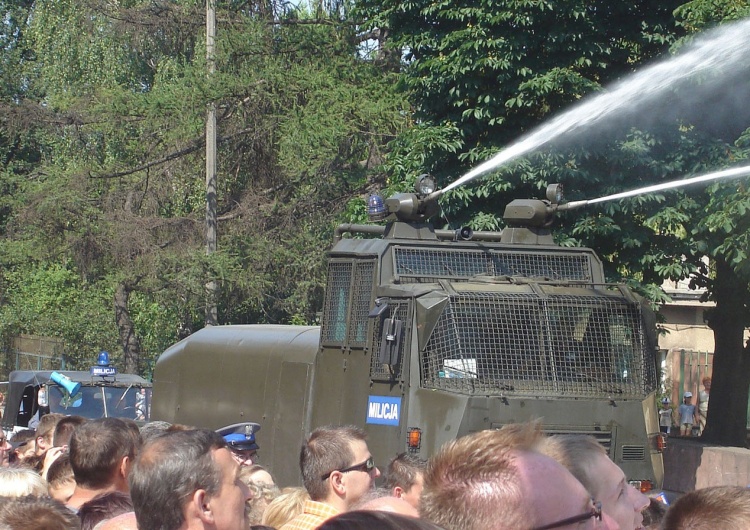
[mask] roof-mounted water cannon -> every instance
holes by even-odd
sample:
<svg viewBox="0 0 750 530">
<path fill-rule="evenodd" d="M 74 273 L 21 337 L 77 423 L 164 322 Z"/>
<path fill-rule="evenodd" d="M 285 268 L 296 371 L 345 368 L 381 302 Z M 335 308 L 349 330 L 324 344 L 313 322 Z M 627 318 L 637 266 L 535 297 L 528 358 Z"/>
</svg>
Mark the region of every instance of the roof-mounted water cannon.
<svg viewBox="0 0 750 530">
<path fill-rule="evenodd" d="M 558 184 L 553 184 L 547 187 L 547 200 L 521 199 L 512 201 L 506 208 L 504 218 L 509 227 L 502 231 L 502 241 L 524 244 L 552 244 L 552 239 L 548 228 L 552 223 L 557 212 L 576 209 L 586 206 L 610 201 L 623 199 L 716 180 L 750 176 L 750 166 L 742 166 L 714 172 L 685 179 L 657 184 L 619 193 L 596 198 L 568 202 L 563 204 L 562 185 Z"/>
<path fill-rule="evenodd" d="M 371 221 L 392 220 L 407 222 L 423 222 L 438 213 L 439 209 L 436 198 L 429 197 L 436 189 L 435 179 L 426 173 L 418 177 L 415 186 L 415 193 L 398 193 L 384 200 L 377 194 L 371 195 L 368 199 L 367 208 L 368 216 Z"/>
<path fill-rule="evenodd" d="M 528 244 L 554 244 L 549 228 L 552 224 L 560 204 L 564 200 L 562 184 L 550 184 L 546 191 L 546 200 L 536 199 L 515 199 L 506 206 L 503 218 L 509 227 L 502 231 L 502 241 L 507 243 Z"/>
</svg>

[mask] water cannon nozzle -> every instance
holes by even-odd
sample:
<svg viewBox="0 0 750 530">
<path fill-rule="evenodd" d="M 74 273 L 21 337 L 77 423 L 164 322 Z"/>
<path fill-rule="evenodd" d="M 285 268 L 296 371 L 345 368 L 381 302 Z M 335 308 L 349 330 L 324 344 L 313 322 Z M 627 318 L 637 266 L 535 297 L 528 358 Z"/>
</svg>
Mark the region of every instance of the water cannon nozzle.
<svg viewBox="0 0 750 530">
<path fill-rule="evenodd" d="M 472 239 L 473 235 L 473 231 L 470 227 L 466 226 L 460 228 L 455 231 L 456 236 L 456 240 L 463 240 L 468 241 Z"/>
<path fill-rule="evenodd" d="M 427 198 L 436 191 L 436 183 L 435 178 L 428 174 L 423 174 L 416 178 L 415 189 L 420 199 L 424 199 Z"/>
<path fill-rule="evenodd" d="M 564 201 L 563 189 L 563 185 L 558 183 L 548 185 L 546 192 L 546 197 L 549 202 L 555 205 L 559 204 Z"/>
<path fill-rule="evenodd" d="M 557 205 L 557 211 L 563 211 L 576 209 L 585 206 L 591 202 L 588 200 L 581 200 L 579 201 L 573 201 L 566 203 Z"/>
</svg>

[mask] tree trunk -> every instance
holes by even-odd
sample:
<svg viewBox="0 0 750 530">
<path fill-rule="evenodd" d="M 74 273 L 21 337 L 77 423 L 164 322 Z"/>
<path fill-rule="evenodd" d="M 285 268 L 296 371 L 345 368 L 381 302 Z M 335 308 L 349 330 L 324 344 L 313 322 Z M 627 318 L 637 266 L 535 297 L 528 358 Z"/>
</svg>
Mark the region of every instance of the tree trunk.
<svg viewBox="0 0 750 530">
<path fill-rule="evenodd" d="M 748 393 L 750 382 L 750 353 L 748 345 L 744 344 L 745 317 L 746 313 L 745 303 L 750 297 L 747 284 L 742 282 L 730 265 L 721 259 L 716 260 L 716 276 L 713 290 L 717 307 L 710 313 L 708 324 L 714 332 L 715 342 L 712 381 L 706 427 L 702 436 L 703 440 L 721 445 L 747 447 L 747 432 L 746 423 L 747 415 Z"/>
<path fill-rule="evenodd" d="M 129 297 L 133 287 L 129 282 L 123 282 L 118 285 L 114 296 L 114 300 L 116 324 L 119 330 L 120 340 L 123 351 L 126 373 L 139 374 L 140 346 L 140 341 L 135 331 L 134 324 L 130 316 L 128 306 Z"/>
</svg>

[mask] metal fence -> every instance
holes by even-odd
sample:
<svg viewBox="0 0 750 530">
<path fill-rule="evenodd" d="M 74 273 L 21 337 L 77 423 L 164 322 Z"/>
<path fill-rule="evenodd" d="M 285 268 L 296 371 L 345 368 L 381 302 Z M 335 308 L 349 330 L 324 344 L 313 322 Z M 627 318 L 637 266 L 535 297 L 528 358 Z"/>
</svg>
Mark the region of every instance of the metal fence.
<svg viewBox="0 0 750 530">
<path fill-rule="evenodd" d="M 64 354 L 64 342 L 56 338 L 27 335 L 20 335 L 12 338 L 9 346 L 5 352 L 5 362 L 3 368 L 6 377 L 11 370 L 66 370 L 66 364 Z"/>
</svg>

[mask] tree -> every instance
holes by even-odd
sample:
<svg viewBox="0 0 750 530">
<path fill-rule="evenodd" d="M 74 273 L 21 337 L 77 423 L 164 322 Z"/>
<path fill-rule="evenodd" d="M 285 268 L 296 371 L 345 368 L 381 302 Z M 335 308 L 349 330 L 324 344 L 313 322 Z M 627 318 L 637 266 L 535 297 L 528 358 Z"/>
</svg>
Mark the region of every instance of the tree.
<svg viewBox="0 0 750 530">
<path fill-rule="evenodd" d="M 359 55 L 354 25 L 347 19 L 348 3 L 323 6 L 314 15 L 280 2 L 218 2 L 217 75 L 206 79 L 202 3 L 189 0 L 168 3 L 82 1 L 29 3 L 19 44 L 27 60 L 2 53 L 26 84 L 0 101 L 0 117 L 4 126 L 23 109 L 32 109 L 18 135 L 35 133 L 37 157 L 20 177 L 4 165 L 1 186 L 24 186 L 4 212 L 0 282 L 23 281 L 8 274 L 13 268 L 28 274 L 54 266 L 77 278 L 73 290 L 96 293 L 109 322 L 101 329 L 109 344 L 119 342 L 123 365 L 145 370 L 161 350 L 202 325 L 205 277 L 217 277 L 222 287 L 218 316 L 223 323 L 282 322 L 312 323 L 322 302 L 323 256 L 335 221 L 351 198 L 365 192 L 379 176 L 373 169 L 386 144 L 405 125 L 404 103 L 380 68 Z M 204 111 L 209 100 L 217 103 L 219 128 L 218 253 L 205 256 L 202 223 L 205 206 L 203 147 Z M 26 290 L 26 296 L 0 299 L 0 308 L 10 319 L 1 331 L 49 333 L 64 337 L 69 348 L 77 348 L 79 337 L 49 323 L 64 313 L 76 315 L 76 299 L 70 298 L 50 315 L 35 300 L 42 292 Z M 23 319 L 14 316 L 25 302 L 36 311 Z"/>
<path fill-rule="evenodd" d="M 537 127 L 550 116 L 635 71 L 653 59 L 667 54 L 669 44 L 680 50 L 686 34 L 706 27 L 729 14 L 735 18 L 747 13 L 745 3 L 694 2 L 673 13 L 680 3 L 617 2 L 473 1 L 443 3 L 364 0 L 361 13 L 368 28 L 388 29 L 389 46 L 404 53 L 402 86 L 408 90 L 420 125 L 396 142 L 386 164 L 400 182 L 409 179 L 415 168 L 433 172 L 444 181 L 451 180 Z M 711 406 L 728 412 L 710 417 L 706 435 L 711 441 L 744 446 L 748 380 L 747 353 L 741 334 L 747 325 L 746 226 L 747 193 L 742 183 L 714 184 L 705 191 L 689 189 L 614 202 L 560 217 L 555 236 L 562 245 L 581 244 L 595 248 L 603 259 L 610 281 L 628 281 L 657 302 L 665 299 L 659 286 L 664 278 L 681 279 L 693 275 L 695 285 L 706 286 L 717 307 L 709 322 L 716 334 L 716 383 L 722 390 L 712 395 Z M 748 157 L 746 129 L 750 115 L 726 96 L 714 108 L 692 98 L 691 105 L 674 105 L 691 94 L 665 91 L 665 97 L 640 112 L 658 119 L 642 119 L 635 111 L 606 130 L 564 138 L 477 181 L 444 195 L 441 204 L 445 223 L 483 229 L 500 229 L 502 208 L 514 197 L 538 196 L 549 182 L 564 182 L 571 199 L 592 198 L 736 164 Z M 739 67 L 730 86 L 748 87 L 747 70 Z M 700 260 L 707 254 L 715 261 L 712 269 L 707 271 Z M 710 119 L 723 108 L 729 109 L 719 121 Z M 736 286 L 730 297 L 725 285 Z"/>
<path fill-rule="evenodd" d="M 712 388 L 707 423 L 702 438 L 709 442 L 737 446 L 747 446 L 746 416 L 750 383 L 750 341 L 744 342 L 745 333 L 750 325 L 750 262 L 747 254 L 750 226 L 747 213 L 750 206 L 750 192 L 746 183 L 741 182 L 732 185 L 714 186 L 704 213 L 693 229 L 692 234 L 697 252 L 709 255 L 713 261 L 713 269 L 697 276 L 694 284 L 708 289 L 710 299 L 716 302 L 716 308 L 708 314 L 707 323 L 714 333 L 715 345 Z M 697 32 L 721 22 L 741 20 L 750 15 L 750 2 L 708 2 L 696 0 L 680 6 L 677 14 L 683 25 L 691 32 Z M 738 159 L 750 160 L 750 127 L 741 132 L 738 138 L 729 137 L 727 149 L 736 153 Z M 738 121 L 748 127 L 750 121 L 746 115 L 740 114 L 744 118 Z M 730 127 L 736 120 L 727 120 Z M 749 74 L 744 71 L 744 83 Z"/>
<path fill-rule="evenodd" d="M 450 179 L 526 132 L 553 113 L 633 69 L 634 61 L 647 59 L 664 50 L 674 2 L 655 5 L 640 1 L 622 3 L 569 1 L 555 4 L 544 1 L 470 1 L 443 3 L 365 0 L 358 5 L 368 27 L 386 28 L 390 39 L 386 45 L 405 52 L 403 84 L 414 102 L 416 118 L 433 126 L 453 127 L 462 144 L 460 157 L 436 175 Z"/>
</svg>

